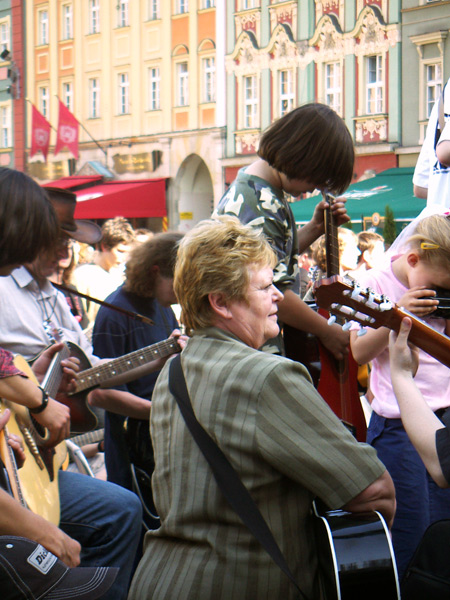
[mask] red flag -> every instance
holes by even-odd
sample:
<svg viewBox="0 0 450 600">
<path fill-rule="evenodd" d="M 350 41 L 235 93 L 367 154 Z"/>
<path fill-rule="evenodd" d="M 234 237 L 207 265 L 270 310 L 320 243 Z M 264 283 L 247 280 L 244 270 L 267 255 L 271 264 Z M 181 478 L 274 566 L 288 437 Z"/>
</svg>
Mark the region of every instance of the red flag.
<svg viewBox="0 0 450 600">
<path fill-rule="evenodd" d="M 45 162 L 47 159 L 48 151 L 49 149 L 51 125 L 42 114 L 38 111 L 34 105 L 32 105 L 32 115 L 31 138 L 31 143 L 30 158 L 32 157 L 40 151 L 42 151 Z"/>
<path fill-rule="evenodd" d="M 59 118 L 56 143 L 54 151 L 55 156 L 66 146 L 77 160 L 78 158 L 78 147 L 79 125 L 78 121 L 74 116 L 60 100 L 59 102 Z"/>
</svg>

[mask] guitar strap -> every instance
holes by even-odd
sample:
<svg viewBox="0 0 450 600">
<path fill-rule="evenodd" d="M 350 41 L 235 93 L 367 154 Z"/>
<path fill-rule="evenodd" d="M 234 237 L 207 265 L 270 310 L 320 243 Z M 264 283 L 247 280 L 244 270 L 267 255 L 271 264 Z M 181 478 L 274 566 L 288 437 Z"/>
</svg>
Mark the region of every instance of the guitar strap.
<svg viewBox="0 0 450 600">
<path fill-rule="evenodd" d="M 224 454 L 198 421 L 193 411 L 181 365 L 180 355 L 177 355 L 171 362 L 169 370 L 169 390 L 175 398 L 184 419 L 189 430 L 211 468 L 217 483 L 226 500 L 252 534 L 259 542 L 273 560 L 291 581 L 298 591 L 302 600 L 308 600 L 298 585 L 296 580 L 289 568 L 283 555 L 267 524 L 249 493 L 236 472 Z"/>
</svg>

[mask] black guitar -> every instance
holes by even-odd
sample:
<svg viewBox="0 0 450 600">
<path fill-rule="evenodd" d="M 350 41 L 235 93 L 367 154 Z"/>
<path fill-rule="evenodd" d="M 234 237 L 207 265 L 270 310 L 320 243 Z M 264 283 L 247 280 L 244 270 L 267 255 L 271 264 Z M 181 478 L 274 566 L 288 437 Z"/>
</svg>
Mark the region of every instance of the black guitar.
<svg viewBox="0 0 450 600">
<path fill-rule="evenodd" d="M 319 566 L 321 583 L 326 600 L 400 600 L 400 591 L 397 570 L 390 535 L 384 519 L 378 512 L 362 513 L 351 513 L 340 510 L 332 511 L 322 511 L 315 502 L 313 506 L 315 531 L 319 557 Z"/>
</svg>

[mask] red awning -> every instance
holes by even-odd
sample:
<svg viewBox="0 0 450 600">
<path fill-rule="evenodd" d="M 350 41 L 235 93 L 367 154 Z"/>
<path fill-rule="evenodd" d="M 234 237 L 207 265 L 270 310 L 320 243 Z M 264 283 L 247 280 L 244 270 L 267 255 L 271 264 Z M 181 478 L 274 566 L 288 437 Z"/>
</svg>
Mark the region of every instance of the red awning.
<svg viewBox="0 0 450 600">
<path fill-rule="evenodd" d="M 96 183 L 100 183 L 103 179 L 103 175 L 96 175 L 92 176 L 70 176 L 64 177 L 54 181 L 49 182 L 43 185 L 43 187 L 53 187 L 70 190 L 75 189 L 80 186 L 85 186 L 89 184 L 95 185 Z"/>
<path fill-rule="evenodd" d="M 149 179 L 134 181 L 113 181 L 76 191 L 77 199 L 77 206 L 75 212 L 75 218 L 82 219 L 107 219 L 121 216 L 128 218 L 163 217 L 167 215 L 166 208 L 166 178 L 159 179 Z"/>
</svg>

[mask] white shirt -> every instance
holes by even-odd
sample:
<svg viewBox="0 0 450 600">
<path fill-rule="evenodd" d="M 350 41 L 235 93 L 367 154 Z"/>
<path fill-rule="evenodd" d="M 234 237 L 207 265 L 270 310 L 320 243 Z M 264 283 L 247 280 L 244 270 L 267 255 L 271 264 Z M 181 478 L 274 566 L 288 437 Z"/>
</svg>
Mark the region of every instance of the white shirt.
<svg viewBox="0 0 450 600">
<path fill-rule="evenodd" d="M 7 277 L 0 277 L 0 346 L 24 357 L 28 360 L 34 357 L 55 341 L 70 341 L 79 345 L 94 365 L 100 360 L 92 354 L 92 347 L 71 312 L 64 295 L 53 287 L 48 280 L 40 287 L 25 267 L 20 267 Z"/>
<path fill-rule="evenodd" d="M 438 124 L 439 98 L 435 103 L 430 116 L 425 137 L 414 172 L 413 183 L 418 186 L 428 189 L 427 200 L 427 206 L 436 205 L 450 207 L 450 168 L 440 164 L 437 158 L 435 148 L 435 137 Z M 441 134 L 440 141 L 448 138 L 450 118 L 450 78 L 445 88 L 444 95 L 444 116 L 446 124 Z"/>
</svg>

